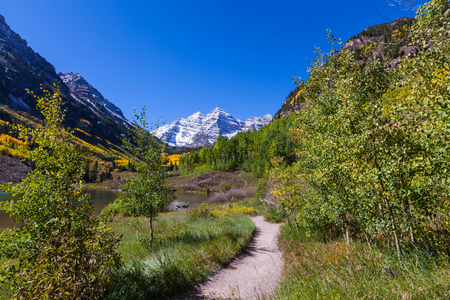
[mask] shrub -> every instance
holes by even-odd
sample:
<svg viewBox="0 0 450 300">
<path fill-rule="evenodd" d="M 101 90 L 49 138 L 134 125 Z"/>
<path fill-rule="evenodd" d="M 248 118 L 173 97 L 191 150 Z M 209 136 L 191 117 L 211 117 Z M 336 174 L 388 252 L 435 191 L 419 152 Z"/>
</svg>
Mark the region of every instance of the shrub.
<svg viewBox="0 0 450 300">
<path fill-rule="evenodd" d="M 206 201 L 202 203 L 197 207 L 189 210 L 190 217 L 194 219 L 201 218 L 205 218 L 211 216 L 211 212 L 207 202 Z"/>
<path fill-rule="evenodd" d="M 88 163 L 87 155 L 80 146 L 74 146 L 74 139 L 61 125 L 64 115 L 61 108 L 62 102 L 57 92 L 52 95 L 45 91 L 46 96 L 37 99 L 38 107 L 43 114 L 48 126 L 30 131 L 20 126 L 20 138 L 24 140 L 30 139 L 33 149 L 23 149 L 36 166 L 23 181 L 15 185 L 11 183 L 2 185 L 2 189 L 18 198 L 15 200 L 0 202 L 0 211 L 8 214 L 22 225 L 14 231 L 0 231 L 0 259 L 9 260 L 0 267 L 0 280 L 7 282 L 13 291 L 15 298 L 26 299 L 96 299 L 102 296 L 113 269 L 119 265 L 119 256 L 116 250 L 118 239 L 110 232 L 103 227 L 98 218 L 92 216 L 93 205 L 82 192 L 82 179 Z"/>
<path fill-rule="evenodd" d="M 256 210 L 252 207 L 242 206 L 238 206 L 234 204 L 230 206 L 226 206 L 221 209 L 216 209 L 212 211 L 212 214 L 219 216 L 225 216 L 237 214 L 251 214 L 256 213 Z"/>
<path fill-rule="evenodd" d="M 278 223 L 283 221 L 284 219 L 284 218 L 276 208 L 269 208 L 265 211 L 264 216 L 265 221 L 273 223 Z"/>
<path fill-rule="evenodd" d="M 111 221 L 115 217 L 129 216 L 131 215 L 128 209 L 121 204 L 121 203 L 115 201 L 110 203 L 105 207 L 103 208 L 100 214 L 100 218 L 106 221 Z"/>
</svg>

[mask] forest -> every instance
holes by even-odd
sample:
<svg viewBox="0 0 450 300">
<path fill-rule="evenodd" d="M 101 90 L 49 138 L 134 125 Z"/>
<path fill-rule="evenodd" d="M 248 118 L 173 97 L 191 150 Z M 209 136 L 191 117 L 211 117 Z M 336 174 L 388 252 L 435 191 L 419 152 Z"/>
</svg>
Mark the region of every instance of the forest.
<svg viewBox="0 0 450 300">
<path fill-rule="evenodd" d="M 347 241 L 358 240 L 382 244 L 396 252 L 399 259 L 404 249 L 416 248 L 431 255 L 450 255 L 449 198 L 449 146 L 450 138 L 449 107 L 450 77 L 448 23 L 450 11 L 448 1 L 432 1 L 418 8 L 416 19 L 406 19 L 396 24 L 396 28 L 380 26 L 363 33 L 371 35 L 373 30 L 383 32 L 385 36 L 380 43 L 386 51 L 377 53 L 373 50 L 379 46 L 370 41 L 356 49 L 346 46 L 329 32 L 327 36 L 331 49 L 327 54 L 317 48 L 309 70 L 311 76 L 305 81 L 297 79 L 298 87 L 291 96 L 292 101 L 302 101 L 302 109 L 285 118 L 280 119 L 256 132 L 242 132 L 230 139 L 222 137 L 213 146 L 201 149 L 181 158 L 180 163 L 186 171 L 232 170 L 238 167 L 268 179 L 270 189 L 265 193 L 275 197 L 278 208 L 296 224 L 315 234 L 328 238 L 343 236 Z M 398 45 L 420 47 L 418 55 L 389 56 L 391 48 L 399 49 Z M 397 66 L 388 65 L 393 58 L 398 58 Z"/>
<path fill-rule="evenodd" d="M 251 172 L 260 177 L 261 177 L 271 168 L 270 159 L 275 156 L 283 158 L 286 163 L 290 165 L 295 161 L 296 153 L 296 142 L 290 138 L 291 134 L 290 128 L 293 124 L 293 118 L 286 117 L 275 121 L 257 131 L 248 131 L 240 132 L 230 139 L 221 135 L 213 146 L 202 148 L 180 158 L 179 163 L 185 173 L 189 173 L 196 172 L 203 173 L 208 171 L 217 170 L 231 171 L 239 167 L 246 171 Z"/>
<path fill-rule="evenodd" d="M 1 185 L 2 189 L 21 199 L 0 202 L 0 209 L 21 223 L 20 227 L 0 230 L 0 297 L 14 296 L 23 299 L 165 299 L 192 288 L 243 251 L 255 232 L 254 224 L 239 212 L 268 214 L 267 206 L 276 207 L 277 220 L 285 220 L 278 238 L 278 246 L 283 254 L 284 268 L 276 292 L 276 299 L 446 299 L 450 297 L 450 118 L 450 0 L 432 0 L 416 8 L 416 18 L 373 28 L 357 36 L 363 43 L 354 47 L 327 32 L 330 50 L 325 52 L 316 47 L 307 80 L 294 79 L 298 86 L 288 97 L 282 109 L 291 110 L 289 116 L 281 117 L 257 131 L 240 132 L 231 138 L 219 137 L 214 145 L 179 156 L 178 173 L 200 175 L 214 171 L 233 171 L 248 178 L 251 172 L 260 180 L 256 197 L 231 204 L 206 202 L 186 212 L 164 211 L 173 197 L 173 190 L 167 185 L 167 177 L 174 176 L 159 140 L 154 139 L 148 128 L 145 111 L 137 115 L 132 137 L 122 140 L 131 158 L 111 161 L 111 168 L 134 168 L 137 174 L 122 185 L 122 195 L 98 216 L 92 214 L 94 206 L 81 191 L 87 169 L 99 172 L 99 165 L 88 160 L 92 153 L 62 125 L 64 114 L 60 94 L 47 91 L 45 97 L 37 96 L 38 108 L 46 118 L 45 126 L 30 131 L 23 126 L 16 126 L 18 138 L 5 134 L 8 123 L 0 123 L 2 151 L 21 150 L 36 164 L 23 183 Z M 381 33 L 384 37 L 374 41 L 371 37 Z M 240 214 L 226 216 L 234 210 Z M 291 109 L 294 101 L 298 110 Z"/>
</svg>

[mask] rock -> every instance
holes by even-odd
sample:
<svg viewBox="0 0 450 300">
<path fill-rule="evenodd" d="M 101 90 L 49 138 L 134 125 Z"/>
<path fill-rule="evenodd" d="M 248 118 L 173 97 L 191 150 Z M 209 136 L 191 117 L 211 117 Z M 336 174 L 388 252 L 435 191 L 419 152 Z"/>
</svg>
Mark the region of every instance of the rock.
<svg viewBox="0 0 450 300">
<path fill-rule="evenodd" d="M 19 160 L 5 155 L 0 155 L 0 183 L 6 183 L 10 182 L 17 183 L 22 179 L 26 177 L 29 172 L 31 171 L 31 167 L 26 165 Z"/>
<path fill-rule="evenodd" d="M 387 266 L 383 266 L 383 268 L 388 276 L 389 277 L 396 277 L 398 275 L 396 271 L 394 269 Z"/>
</svg>

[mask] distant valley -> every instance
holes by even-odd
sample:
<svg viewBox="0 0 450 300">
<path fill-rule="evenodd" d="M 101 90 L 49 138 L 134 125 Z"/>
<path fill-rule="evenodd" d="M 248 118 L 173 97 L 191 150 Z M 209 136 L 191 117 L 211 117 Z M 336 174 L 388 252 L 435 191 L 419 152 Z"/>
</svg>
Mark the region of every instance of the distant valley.
<svg viewBox="0 0 450 300">
<path fill-rule="evenodd" d="M 41 87 L 53 92 L 58 90 L 65 103 L 66 115 L 65 125 L 72 128 L 75 136 L 88 143 L 108 150 L 115 149 L 108 154 L 113 158 L 121 159 L 124 153 L 120 150 L 122 136 L 129 134 L 129 126 L 133 124 L 125 118 L 121 110 L 106 98 L 79 73 L 56 73 L 55 67 L 38 53 L 28 46 L 27 42 L 11 29 L 6 22 L 4 17 L 0 14 L 0 120 L 14 124 L 23 124 L 30 127 L 37 127 L 42 116 L 36 109 L 36 100 L 25 90 L 28 89 L 38 95 L 42 95 Z M 219 108 L 215 108 L 206 115 L 198 112 L 186 118 L 180 118 L 160 128 L 155 132 L 156 136 L 172 147 L 194 148 L 212 145 L 219 135 L 230 137 L 241 131 L 257 129 L 271 122 L 272 116 L 268 114 L 264 116 L 249 118 L 244 122 L 235 118 L 225 111 Z M 0 127 L 0 133 L 8 134 L 11 127 L 4 124 Z"/>
<path fill-rule="evenodd" d="M 110 148 L 110 144 L 120 145 L 120 136 L 128 133 L 127 127 L 130 123 L 126 120 L 121 111 L 105 98 L 80 75 L 71 73 L 65 74 L 61 73 L 57 74 L 54 66 L 30 47 L 27 42 L 23 39 L 8 26 L 4 17 L 0 15 L 0 119 L 13 124 L 22 124 L 33 127 L 38 123 L 42 116 L 36 109 L 36 100 L 27 90 L 31 91 L 39 96 L 43 95 L 42 88 L 52 92 L 58 91 L 64 102 L 66 112 L 65 125 L 73 129 L 75 136 L 91 144 Z M 8 128 L 3 128 L 2 133 L 8 133 Z"/>
</svg>

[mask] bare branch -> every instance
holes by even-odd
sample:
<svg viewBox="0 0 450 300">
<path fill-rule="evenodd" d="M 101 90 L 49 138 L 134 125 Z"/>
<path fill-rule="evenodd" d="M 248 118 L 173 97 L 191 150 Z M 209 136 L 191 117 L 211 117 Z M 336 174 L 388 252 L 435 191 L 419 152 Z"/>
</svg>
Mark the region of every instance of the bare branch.
<svg viewBox="0 0 450 300">
<path fill-rule="evenodd" d="M 416 1 L 414 0 L 394 0 L 392 1 L 388 0 L 389 5 L 392 6 L 406 6 L 408 8 Z"/>
</svg>

